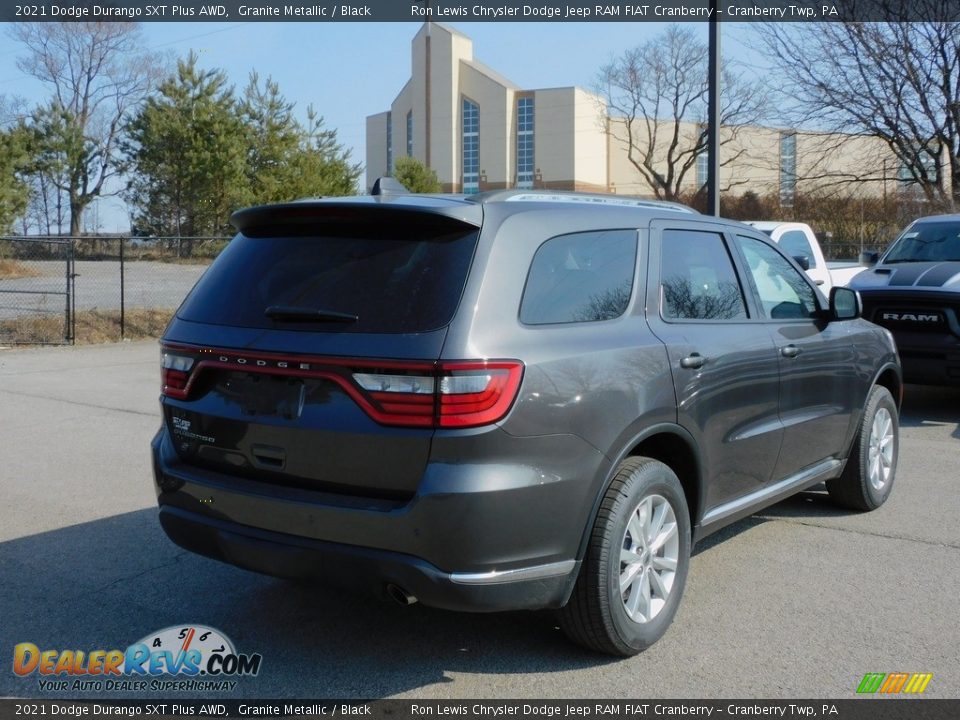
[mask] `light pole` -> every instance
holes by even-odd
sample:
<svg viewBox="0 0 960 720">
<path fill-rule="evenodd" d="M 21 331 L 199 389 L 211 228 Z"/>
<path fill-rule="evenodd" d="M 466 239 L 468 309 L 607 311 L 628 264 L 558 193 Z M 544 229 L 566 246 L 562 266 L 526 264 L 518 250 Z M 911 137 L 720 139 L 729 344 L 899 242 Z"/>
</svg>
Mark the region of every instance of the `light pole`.
<svg viewBox="0 0 960 720">
<path fill-rule="evenodd" d="M 707 214 L 715 216 L 720 216 L 719 170 L 720 130 L 720 106 L 719 101 L 721 72 L 720 71 L 720 28 L 718 14 L 722 0 L 710 0 L 710 7 L 708 55 L 708 123 Z"/>
</svg>

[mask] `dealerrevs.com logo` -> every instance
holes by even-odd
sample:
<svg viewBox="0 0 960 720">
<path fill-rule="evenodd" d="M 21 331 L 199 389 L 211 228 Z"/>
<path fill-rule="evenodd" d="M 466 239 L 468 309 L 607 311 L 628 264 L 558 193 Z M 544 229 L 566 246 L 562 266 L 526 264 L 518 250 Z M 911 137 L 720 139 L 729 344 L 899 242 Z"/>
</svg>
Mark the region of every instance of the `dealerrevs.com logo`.
<svg viewBox="0 0 960 720">
<path fill-rule="evenodd" d="M 13 672 L 22 677 L 37 675 L 40 690 L 57 691 L 192 691 L 233 691 L 238 681 L 234 678 L 256 676 L 260 671 L 262 657 L 259 653 L 245 654 L 237 652 L 231 640 L 218 630 L 200 625 L 182 625 L 169 627 L 148 635 L 125 649 L 94 649 L 90 650 L 64 649 L 42 649 L 32 642 L 21 642 L 14 647 Z"/>
</svg>

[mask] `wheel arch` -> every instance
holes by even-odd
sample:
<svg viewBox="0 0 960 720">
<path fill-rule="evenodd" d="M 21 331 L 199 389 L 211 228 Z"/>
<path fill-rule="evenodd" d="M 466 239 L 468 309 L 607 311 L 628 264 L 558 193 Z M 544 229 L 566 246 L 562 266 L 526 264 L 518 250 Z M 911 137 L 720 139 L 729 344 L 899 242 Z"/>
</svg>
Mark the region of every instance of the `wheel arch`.
<svg viewBox="0 0 960 720">
<path fill-rule="evenodd" d="M 899 366 L 891 361 L 881 366 L 875 373 L 863 401 L 863 406 L 859 409 L 858 418 L 852 429 L 848 438 L 844 458 L 848 461 L 854 449 L 866 409 L 869 402 L 872 389 L 877 386 L 883 387 L 890 392 L 899 411 L 902 403 L 903 387 L 902 374 Z"/>
<path fill-rule="evenodd" d="M 582 560 L 604 496 L 613 481 L 620 463 L 626 458 L 638 456 L 650 458 L 664 463 L 676 474 L 683 488 L 688 507 L 691 531 L 697 526 L 703 510 L 701 504 L 703 496 L 703 463 L 696 443 L 692 435 L 681 426 L 671 423 L 661 423 L 649 427 L 631 438 L 617 453 L 604 480 L 597 493 L 583 533 L 578 551 L 578 560 Z"/>
<path fill-rule="evenodd" d="M 903 383 L 900 369 L 892 363 L 888 363 L 881 368 L 876 374 L 871 387 L 878 385 L 884 387 L 889 390 L 895 401 L 899 412 L 902 403 L 903 393 Z"/>
</svg>

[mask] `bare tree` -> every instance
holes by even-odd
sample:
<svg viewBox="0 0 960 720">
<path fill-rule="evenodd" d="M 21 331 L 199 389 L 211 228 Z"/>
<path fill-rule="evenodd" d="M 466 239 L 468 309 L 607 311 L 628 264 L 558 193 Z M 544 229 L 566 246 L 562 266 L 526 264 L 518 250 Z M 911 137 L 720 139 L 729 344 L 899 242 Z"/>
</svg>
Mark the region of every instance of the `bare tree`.
<svg viewBox="0 0 960 720">
<path fill-rule="evenodd" d="M 673 25 L 660 35 L 625 53 L 602 68 L 598 77 L 598 90 L 605 100 L 610 118 L 608 129 L 612 136 L 625 144 L 630 162 L 658 199 L 674 200 L 679 197 L 687 175 L 707 148 L 708 128 L 706 124 L 708 84 L 708 47 L 689 28 Z M 757 82 L 748 82 L 728 68 L 723 68 L 720 121 L 724 129 L 720 143 L 729 150 L 742 126 L 759 122 L 763 117 L 766 104 L 762 85 Z M 720 156 L 722 166 L 734 162 L 744 151 L 740 149 Z"/>
<path fill-rule="evenodd" d="M 930 203 L 950 206 L 960 204 L 960 22 L 904 22 L 896 8 L 885 11 L 886 3 L 877 3 L 874 11 L 889 20 L 865 23 L 837 22 L 810 25 L 802 23 L 758 23 L 757 31 L 782 82 L 781 91 L 793 102 L 786 106 L 795 125 L 810 124 L 830 132 L 859 134 L 882 139 L 895 157 L 900 168 L 891 169 L 901 181 L 915 186 Z M 947 0 L 915 0 L 911 7 L 915 17 L 946 17 Z"/>
<path fill-rule="evenodd" d="M 21 23 L 12 25 L 11 36 L 25 46 L 27 53 L 18 63 L 20 69 L 47 85 L 52 93 L 46 111 L 59 118 L 65 137 L 49 138 L 61 154 L 65 172 L 56 179 L 59 189 L 68 195 L 71 235 L 80 234 L 83 210 L 97 197 L 107 193 L 109 180 L 118 173 L 117 144 L 127 115 L 132 108 L 143 99 L 156 77 L 157 59 L 141 50 L 143 45 L 138 24 L 126 22 L 53 22 L 49 23 Z"/>
</svg>

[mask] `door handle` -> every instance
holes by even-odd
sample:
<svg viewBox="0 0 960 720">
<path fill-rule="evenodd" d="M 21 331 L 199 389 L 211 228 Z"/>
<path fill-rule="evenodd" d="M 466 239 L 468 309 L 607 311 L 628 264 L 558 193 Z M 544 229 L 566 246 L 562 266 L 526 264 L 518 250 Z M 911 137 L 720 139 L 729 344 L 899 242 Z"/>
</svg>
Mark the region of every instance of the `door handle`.
<svg viewBox="0 0 960 720">
<path fill-rule="evenodd" d="M 790 358 L 794 358 L 798 356 L 800 352 L 800 348 L 792 344 L 781 347 L 780 352 L 783 357 Z"/>
<path fill-rule="evenodd" d="M 698 353 L 694 352 L 680 360 L 680 366 L 685 369 L 698 369 L 702 367 L 706 359 Z"/>
<path fill-rule="evenodd" d="M 254 465 L 266 469 L 283 469 L 285 465 L 286 455 L 285 450 L 277 447 L 262 445 L 253 445 L 251 448 L 251 453 Z"/>
</svg>

